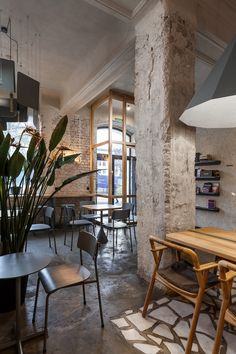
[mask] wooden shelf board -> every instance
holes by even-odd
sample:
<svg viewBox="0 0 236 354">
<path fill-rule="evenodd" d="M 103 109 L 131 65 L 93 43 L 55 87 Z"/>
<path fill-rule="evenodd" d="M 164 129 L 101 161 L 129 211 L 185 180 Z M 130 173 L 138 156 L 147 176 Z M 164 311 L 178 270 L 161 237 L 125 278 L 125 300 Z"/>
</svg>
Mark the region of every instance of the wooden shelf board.
<svg viewBox="0 0 236 354">
<path fill-rule="evenodd" d="M 202 177 L 195 177 L 195 180 L 199 180 L 198 181 L 202 180 L 206 180 L 207 182 L 207 180 L 211 181 L 212 180 L 216 181 L 220 180 L 220 177 L 212 176 L 207 176 L 209 177 L 205 176 L 200 176 Z"/>
<path fill-rule="evenodd" d="M 219 196 L 220 194 L 221 193 L 207 192 L 201 192 L 197 194 L 196 192 L 197 197 L 198 196 Z"/>
<path fill-rule="evenodd" d="M 205 211 L 218 212 L 220 211 L 220 209 L 216 207 L 214 208 L 210 208 L 206 207 L 196 206 L 196 209 L 199 210 Z"/>
<path fill-rule="evenodd" d="M 221 161 L 219 160 L 204 160 L 200 161 L 196 161 L 195 163 L 195 166 L 200 166 L 213 165 L 217 165 L 221 164 Z"/>
</svg>

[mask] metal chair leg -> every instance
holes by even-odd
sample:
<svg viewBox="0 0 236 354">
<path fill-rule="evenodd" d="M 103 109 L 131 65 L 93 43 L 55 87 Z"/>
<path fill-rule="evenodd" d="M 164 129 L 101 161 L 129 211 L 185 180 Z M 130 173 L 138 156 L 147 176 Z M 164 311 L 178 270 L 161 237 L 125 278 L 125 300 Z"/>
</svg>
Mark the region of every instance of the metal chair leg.
<svg viewBox="0 0 236 354">
<path fill-rule="evenodd" d="M 115 246 L 114 241 L 115 243 L 114 236 L 114 227 L 112 231 L 113 243 L 113 258 L 114 256 L 114 250 Z"/>
<path fill-rule="evenodd" d="M 131 228 L 129 227 L 130 240 L 131 252 L 133 252 L 132 238 L 131 232 Z"/>
<path fill-rule="evenodd" d="M 104 327 L 103 313 L 102 308 L 101 296 L 100 291 L 99 280 L 97 270 L 97 266 L 95 265 L 96 280 L 97 286 L 98 297 L 99 305 L 100 315 L 101 323 L 101 327 Z"/>
<path fill-rule="evenodd" d="M 54 246 L 55 254 L 57 254 L 57 249 L 56 242 L 55 233 L 53 229 L 52 231 L 54 243 Z"/>
<path fill-rule="evenodd" d="M 84 306 L 85 304 L 86 306 L 86 296 L 85 289 L 85 285 L 86 284 L 82 283 L 83 295 Z"/>
<path fill-rule="evenodd" d="M 50 294 L 47 294 L 46 299 L 45 308 L 45 312 L 44 329 L 44 335 L 43 350 L 44 354 L 46 351 L 46 344 L 48 333 L 47 327 L 48 319 L 48 312 L 49 302 L 49 298 Z"/>
<path fill-rule="evenodd" d="M 34 308 L 33 312 L 32 323 L 35 323 L 36 312 L 37 308 L 38 296 L 39 292 L 40 278 L 38 277 L 37 281 L 36 292 L 35 297 Z"/>
<path fill-rule="evenodd" d="M 72 230 L 71 241 L 71 248 L 70 248 L 72 252 L 73 246 L 73 241 L 74 235 L 73 228 L 72 226 Z"/>
<path fill-rule="evenodd" d="M 52 248 L 51 243 L 51 236 L 50 231 L 48 231 L 49 243 L 49 247 Z"/>
</svg>

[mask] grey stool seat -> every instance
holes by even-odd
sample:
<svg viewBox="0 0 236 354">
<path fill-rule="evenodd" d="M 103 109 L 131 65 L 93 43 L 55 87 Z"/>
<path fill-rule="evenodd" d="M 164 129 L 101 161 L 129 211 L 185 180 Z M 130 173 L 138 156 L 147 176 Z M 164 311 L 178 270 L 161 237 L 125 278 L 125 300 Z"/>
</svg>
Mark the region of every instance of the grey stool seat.
<svg viewBox="0 0 236 354">
<path fill-rule="evenodd" d="M 89 220 L 85 220 L 75 219 L 77 220 L 72 220 L 68 223 L 73 226 L 73 225 L 76 226 L 93 226 L 92 222 L 88 221 Z"/>
<path fill-rule="evenodd" d="M 35 322 L 40 283 L 41 283 L 46 293 L 44 328 L 44 337 L 43 352 L 46 352 L 47 333 L 49 300 L 50 295 L 61 289 L 81 285 L 83 290 L 83 301 L 86 306 L 86 296 L 85 292 L 86 284 L 96 283 L 97 289 L 99 308 L 101 322 L 101 326 L 104 327 L 102 307 L 100 291 L 98 271 L 97 268 L 97 263 L 98 243 L 95 236 L 85 231 L 81 231 L 78 240 L 78 247 L 80 250 L 80 264 L 65 264 L 54 266 L 50 266 L 39 271 L 36 292 L 33 315 L 32 322 Z M 85 252 L 94 260 L 94 275 L 92 276 L 90 272 L 83 264 L 83 252 Z"/>
<path fill-rule="evenodd" d="M 49 225 L 45 224 L 33 224 L 30 229 L 30 231 L 35 232 L 35 231 L 39 231 L 50 230 L 51 228 Z"/>
</svg>

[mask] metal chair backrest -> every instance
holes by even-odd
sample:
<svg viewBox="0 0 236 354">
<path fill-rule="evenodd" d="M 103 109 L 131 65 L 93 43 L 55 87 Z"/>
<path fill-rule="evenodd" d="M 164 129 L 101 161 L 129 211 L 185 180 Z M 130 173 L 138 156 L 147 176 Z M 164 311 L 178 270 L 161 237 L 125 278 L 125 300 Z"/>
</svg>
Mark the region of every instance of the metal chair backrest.
<svg viewBox="0 0 236 354">
<path fill-rule="evenodd" d="M 126 202 L 122 204 L 122 208 L 125 209 L 130 209 L 130 212 L 133 213 L 134 207 L 135 206 L 131 203 Z"/>
<path fill-rule="evenodd" d="M 77 246 L 81 251 L 85 251 L 87 253 L 94 259 L 96 259 L 98 247 L 98 243 L 96 237 L 90 233 L 86 231 L 80 231 L 78 239 Z"/>
<path fill-rule="evenodd" d="M 47 206 L 44 210 L 44 220 L 45 224 L 50 225 L 53 229 L 55 225 L 54 214 L 54 208 L 49 206 Z"/>
<path fill-rule="evenodd" d="M 113 210 L 112 213 L 112 220 L 124 220 L 124 221 L 128 219 L 130 215 L 130 209 L 119 209 L 117 210 Z"/>
<path fill-rule="evenodd" d="M 66 206 L 65 208 L 65 212 L 67 220 L 70 221 L 75 220 L 76 216 L 75 208 L 70 206 Z"/>
<path fill-rule="evenodd" d="M 89 213 L 88 209 L 87 211 L 86 208 L 83 208 L 84 205 L 94 205 L 95 203 L 95 201 L 91 201 L 92 200 L 88 201 L 80 201 L 80 216 L 81 216 L 86 213 Z"/>
</svg>

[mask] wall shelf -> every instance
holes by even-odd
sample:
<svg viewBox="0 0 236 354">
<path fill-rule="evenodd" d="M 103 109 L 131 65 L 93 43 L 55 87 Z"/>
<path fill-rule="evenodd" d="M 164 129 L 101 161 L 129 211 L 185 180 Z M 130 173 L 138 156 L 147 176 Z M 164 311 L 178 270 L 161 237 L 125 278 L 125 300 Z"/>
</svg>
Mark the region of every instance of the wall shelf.
<svg viewBox="0 0 236 354">
<path fill-rule="evenodd" d="M 196 209 L 198 210 L 207 211 L 214 212 L 218 212 L 221 210 L 219 208 L 215 207 L 216 208 L 211 208 L 199 206 L 196 206 Z"/>
<path fill-rule="evenodd" d="M 196 161 L 195 163 L 195 166 L 202 166 L 213 165 L 217 165 L 221 164 L 221 161 L 219 160 L 204 160 L 200 161 Z"/>
<path fill-rule="evenodd" d="M 219 196 L 220 194 L 221 193 L 209 192 L 199 192 L 201 193 L 196 193 L 196 196 Z"/>
<path fill-rule="evenodd" d="M 208 181 L 206 180 L 213 181 L 211 180 L 218 181 L 220 180 L 220 177 L 214 176 L 203 176 L 199 177 L 195 177 L 195 179 L 199 181 L 203 180 Z"/>
</svg>

